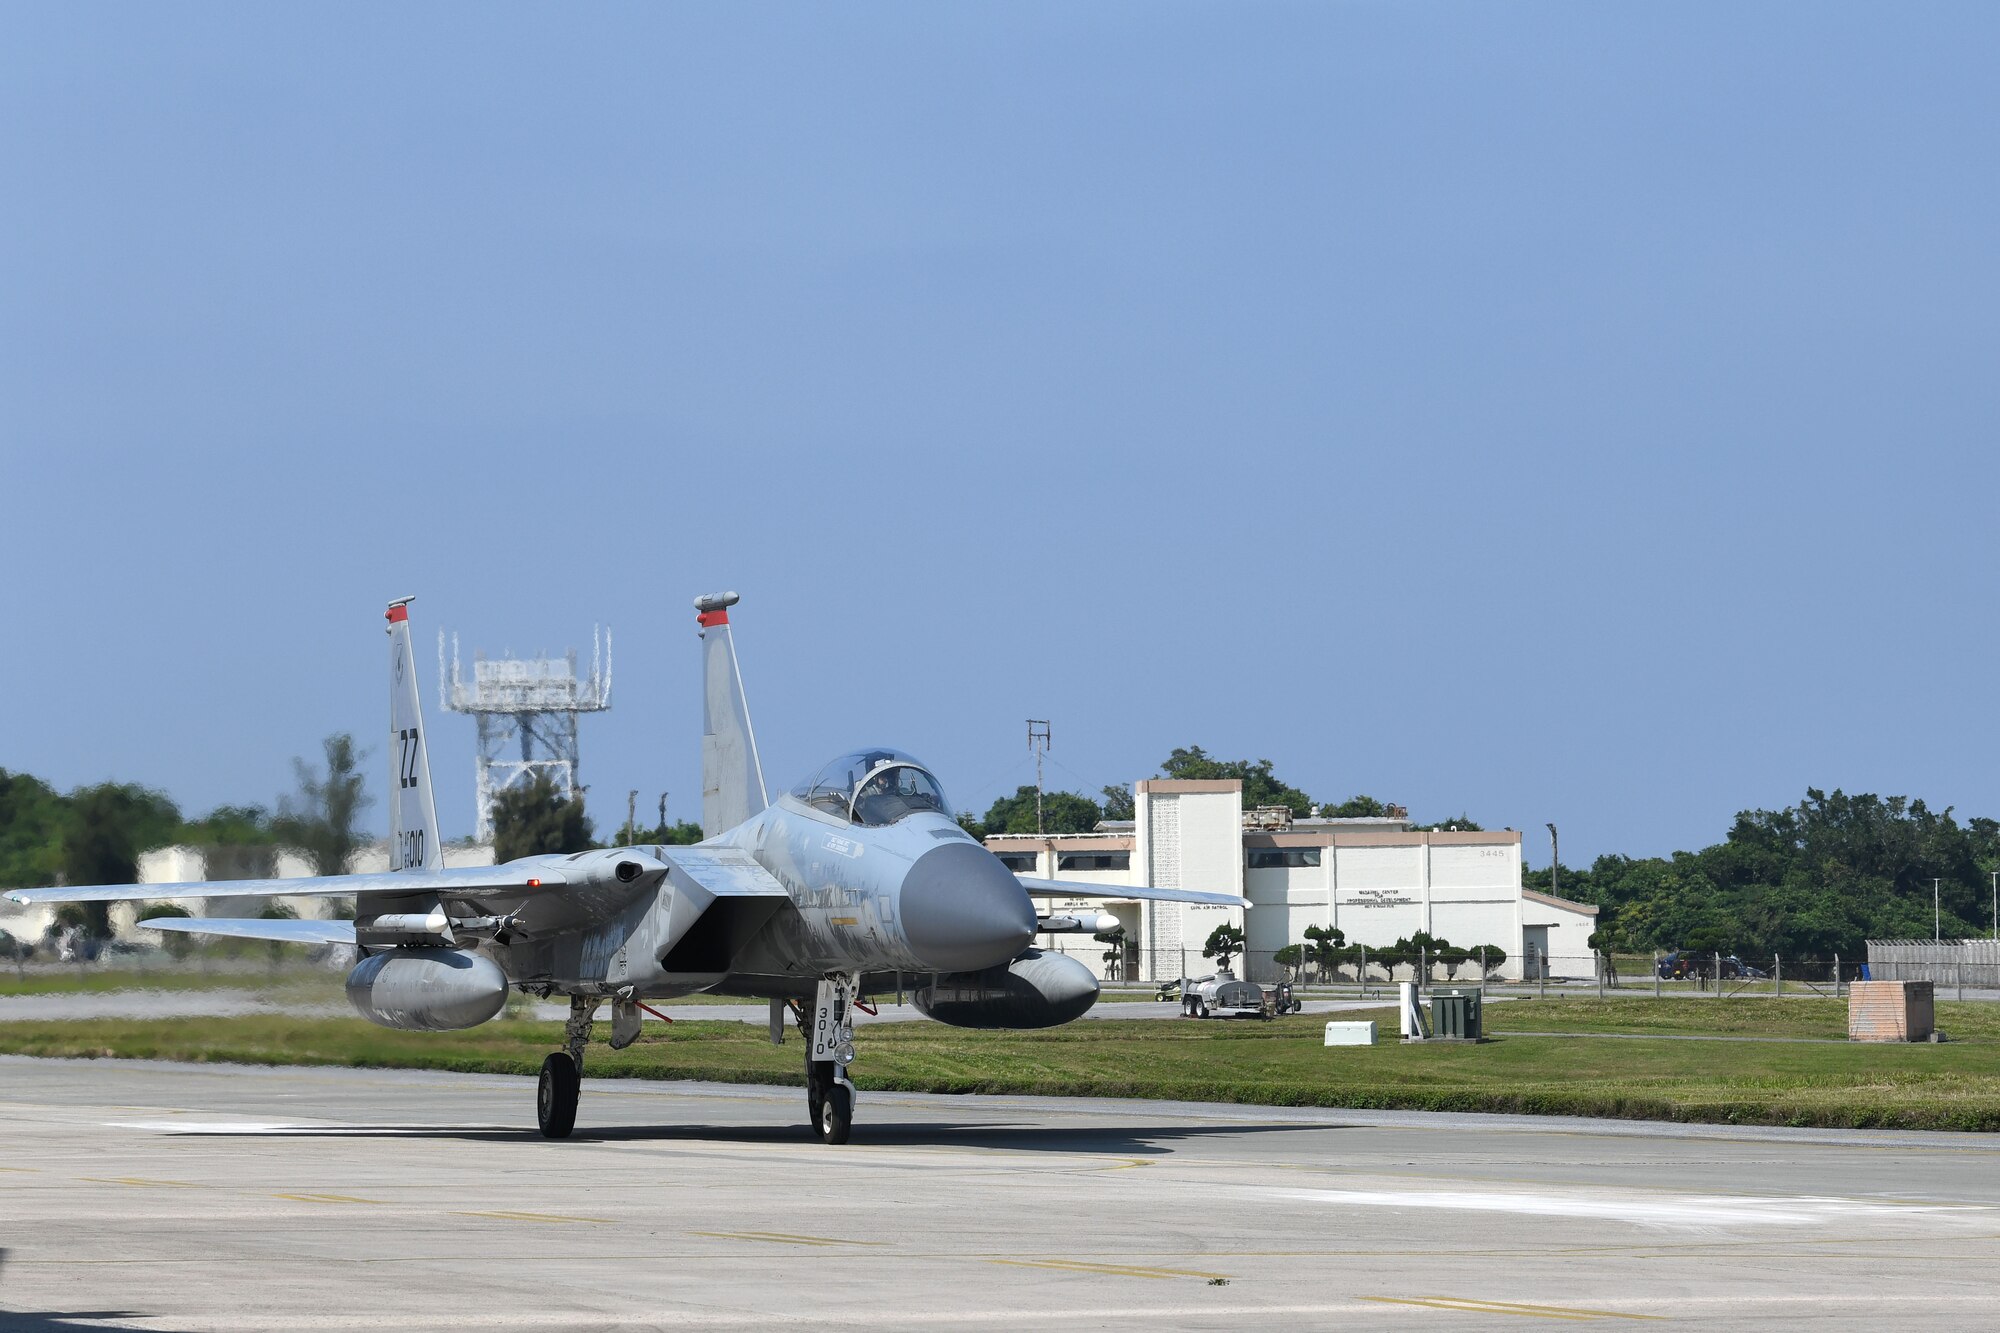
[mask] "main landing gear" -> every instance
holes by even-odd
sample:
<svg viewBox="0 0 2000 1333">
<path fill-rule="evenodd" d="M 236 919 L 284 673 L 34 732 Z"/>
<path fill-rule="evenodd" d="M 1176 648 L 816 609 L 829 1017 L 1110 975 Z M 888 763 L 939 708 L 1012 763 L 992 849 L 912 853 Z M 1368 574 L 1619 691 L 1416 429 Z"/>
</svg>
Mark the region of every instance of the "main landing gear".
<svg viewBox="0 0 2000 1333">
<path fill-rule="evenodd" d="M 564 1049 L 546 1056 L 540 1071 L 537 1092 L 537 1114 L 540 1131 L 544 1137 L 552 1139 L 567 1138 L 573 1130 L 578 1105 L 583 1057 L 599 1002 L 595 997 L 571 996 L 571 1014 L 565 1024 Z"/>
<path fill-rule="evenodd" d="M 850 1008 L 858 1005 L 858 977 L 838 977 L 819 982 L 810 1021 L 802 1003 L 790 1002 L 792 1011 L 806 1040 L 805 1064 L 807 1099 L 812 1128 L 819 1140 L 830 1145 L 846 1144 L 851 1132 L 856 1091 L 846 1072 L 854 1056 Z"/>
</svg>

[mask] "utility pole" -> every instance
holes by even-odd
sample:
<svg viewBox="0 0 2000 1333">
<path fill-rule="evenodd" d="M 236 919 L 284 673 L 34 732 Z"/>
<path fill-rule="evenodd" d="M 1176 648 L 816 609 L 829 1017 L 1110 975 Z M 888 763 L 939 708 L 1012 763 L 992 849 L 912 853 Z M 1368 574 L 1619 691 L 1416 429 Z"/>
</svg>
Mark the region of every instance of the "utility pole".
<svg viewBox="0 0 2000 1333">
<path fill-rule="evenodd" d="M 660 828 L 664 831 L 666 827 L 666 816 L 669 792 L 663 791 L 660 796 L 658 806 L 659 815 L 658 822 Z"/>
<path fill-rule="evenodd" d="M 1051 731 L 1049 719 L 1027 719 L 1028 745 L 1036 755 L 1037 773 L 1036 793 L 1037 835 L 1045 834 L 1043 803 L 1044 778 L 1043 773 L 1043 758 L 1051 743 Z"/>
<path fill-rule="evenodd" d="M 1551 873 L 1551 896 L 1558 896 L 1559 852 L 1559 847 L 1557 826 L 1552 822 L 1546 824 L 1551 837 L 1551 852 L 1552 856 Z"/>
<path fill-rule="evenodd" d="M 1993 882 L 1993 936 L 1994 940 L 2000 940 L 2000 869 L 1992 872 Z"/>
<path fill-rule="evenodd" d="M 1941 943 L 1940 879 L 1934 878 L 1934 942 Z"/>
</svg>

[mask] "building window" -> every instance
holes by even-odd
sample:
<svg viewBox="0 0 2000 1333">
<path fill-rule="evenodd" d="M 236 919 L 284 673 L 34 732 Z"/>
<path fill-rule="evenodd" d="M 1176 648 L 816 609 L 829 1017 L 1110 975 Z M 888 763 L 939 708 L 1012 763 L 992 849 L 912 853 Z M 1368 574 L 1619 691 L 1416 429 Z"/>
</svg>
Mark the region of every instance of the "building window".
<svg viewBox="0 0 2000 1333">
<path fill-rule="evenodd" d="M 1263 869 L 1317 867 L 1321 865 L 1322 849 L 1314 847 L 1300 848 L 1259 848 L 1247 850 L 1247 869 Z"/>
<path fill-rule="evenodd" d="M 1074 852 L 1058 854 L 1058 871 L 1129 871 L 1131 853 L 1122 852 Z"/>
<path fill-rule="evenodd" d="M 1009 870 L 1017 874 L 1033 874 L 1038 868 L 1039 859 L 1037 853 L 1029 852 L 1002 852 L 996 854 L 1003 865 Z"/>
</svg>

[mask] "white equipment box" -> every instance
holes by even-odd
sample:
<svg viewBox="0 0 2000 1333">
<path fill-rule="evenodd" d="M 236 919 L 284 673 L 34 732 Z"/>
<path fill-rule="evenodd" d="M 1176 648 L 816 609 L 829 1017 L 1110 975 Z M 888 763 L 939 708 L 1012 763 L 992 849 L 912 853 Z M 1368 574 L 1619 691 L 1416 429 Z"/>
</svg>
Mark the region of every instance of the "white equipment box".
<svg viewBox="0 0 2000 1333">
<path fill-rule="evenodd" d="M 1330 1021 L 1325 1024 L 1324 1046 L 1376 1045 L 1376 1024 L 1372 1021 Z"/>
</svg>

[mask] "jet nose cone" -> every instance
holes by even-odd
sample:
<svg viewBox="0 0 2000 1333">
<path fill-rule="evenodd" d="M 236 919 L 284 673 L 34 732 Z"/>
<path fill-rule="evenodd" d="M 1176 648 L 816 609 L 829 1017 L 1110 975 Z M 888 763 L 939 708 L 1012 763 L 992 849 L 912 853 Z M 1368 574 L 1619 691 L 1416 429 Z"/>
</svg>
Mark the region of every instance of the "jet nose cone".
<svg viewBox="0 0 2000 1333">
<path fill-rule="evenodd" d="M 1032 939 L 1037 919 L 1033 904 L 1015 876 L 982 846 L 968 841 L 952 841 L 925 852 L 910 867 L 901 887 L 900 910 L 904 934 L 913 953 L 928 968 L 943 972 L 971 971 L 1005 963 L 1020 953 Z"/>
</svg>

